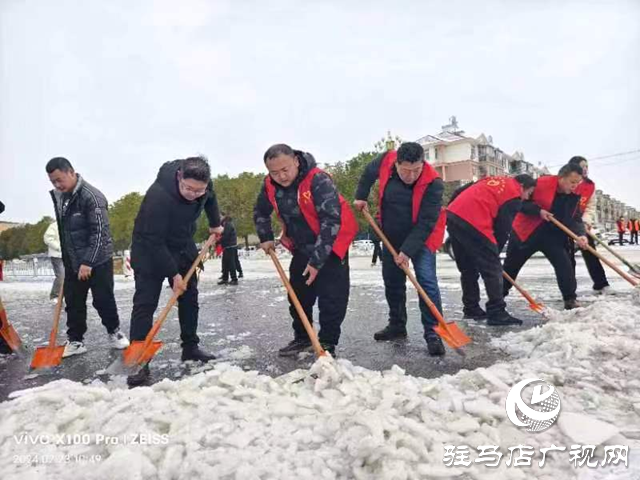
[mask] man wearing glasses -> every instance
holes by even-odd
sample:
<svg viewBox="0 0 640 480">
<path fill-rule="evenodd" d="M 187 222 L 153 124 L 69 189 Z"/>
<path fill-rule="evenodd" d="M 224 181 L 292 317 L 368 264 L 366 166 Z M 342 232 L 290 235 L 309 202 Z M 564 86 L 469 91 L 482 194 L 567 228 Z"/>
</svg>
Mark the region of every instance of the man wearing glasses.
<svg viewBox="0 0 640 480">
<path fill-rule="evenodd" d="M 436 274 L 436 252 L 441 245 L 444 237 L 445 215 L 442 205 L 444 185 L 434 168 L 424 161 L 424 150 L 418 143 L 408 142 L 402 144 L 397 151 L 392 150 L 378 156 L 366 167 L 358 185 L 354 205 L 360 211 L 368 208 L 367 200 L 374 181 L 379 180 L 378 217 L 383 231 L 395 249 L 399 252 L 398 257 L 394 259 L 388 249 L 384 247 L 382 256 L 385 293 L 389 309 L 389 324 L 374 335 L 374 339 L 380 341 L 407 337 L 406 276 L 401 267 L 407 267 L 410 259 L 415 269 L 417 280 L 441 313 L 441 299 Z M 424 335 L 430 356 L 440 356 L 445 354 L 444 344 L 432 328 L 438 323 L 425 303 L 420 299 L 421 320 L 424 328 Z"/>
<path fill-rule="evenodd" d="M 199 308 L 197 278 L 194 274 L 186 285 L 183 278 L 199 254 L 193 238 L 196 228 L 196 222 L 204 209 L 208 218 L 210 234 L 220 235 L 222 230 L 217 199 L 212 185 L 210 168 L 205 157 L 192 157 L 165 163 L 160 169 L 157 178 L 145 195 L 134 225 L 131 260 L 135 281 L 135 291 L 130 330 L 131 340 L 143 341 L 152 326 L 154 313 L 157 308 L 164 278 L 168 279 L 174 293 L 179 294 L 178 307 L 182 346 L 182 361 L 192 360 L 206 362 L 216 357 L 200 350 L 197 329 Z M 136 374 L 128 378 L 128 385 L 135 386 L 146 382 L 150 373 L 147 365 Z"/>
</svg>

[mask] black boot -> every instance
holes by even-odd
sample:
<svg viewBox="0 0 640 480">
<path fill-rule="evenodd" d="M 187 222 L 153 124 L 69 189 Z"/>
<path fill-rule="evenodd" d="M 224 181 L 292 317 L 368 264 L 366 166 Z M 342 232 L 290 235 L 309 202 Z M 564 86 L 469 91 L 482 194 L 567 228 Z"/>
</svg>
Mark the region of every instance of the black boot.
<svg viewBox="0 0 640 480">
<path fill-rule="evenodd" d="M 564 309 L 567 310 L 574 310 L 572 309 L 580 308 L 581 306 L 577 301 L 576 299 L 570 299 L 564 301 Z"/>
<path fill-rule="evenodd" d="M 477 306 L 476 307 L 467 309 L 468 308 L 463 308 L 463 319 L 472 319 L 478 321 L 487 319 L 487 314 L 481 307 Z"/>
<path fill-rule="evenodd" d="M 243 272 L 238 272 L 238 278 L 244 278 Z"/>
<path fill-rule="evenodd" d="M 232 279 L 229 283 L 229 285 L 236 286 L 238 285 L 238 280 L 236 279 Z"/>
<path fill-rule="evenodd" d="M 445 356 L 445 348 L 443 343 L 441 339 L 436 333 L 429 334 L 424 337 L 427 342 L 428 352 L 430 356 Z"/>
<path fill-rule="evenodd" d="M 291 356 L 295 356 L 299 353 L 310 351 L 311 345 L 311 341 L 307 338 L 296 338 L 284 347 L 278 351 L 279 356 L 287 357 Z"/>
<path fill-rule="evenodd" d="M 377 341 L 385 341 L 397 339 L 402 339 L 407 337 L 406 327 L 389 324 L 383 329 L 379 331 L 374 334 L 374 339 Z"/>
<path fill-rule="evenodd" d="M 217 284 L 220 285 L 228 285 L 228 280 L 221 279 Z"/>
<path fill-rule="evenodd" d="M 196 343 L 196 345 L 183 346 L 181 358 L 182 361 L 200 361 L 205 363 L 216 358 L 213 354 L 209 354 L 201 350 Z"/>
<path fill-rule="evenodd" d="M 503 311 L 496 314 L 488 316 L 487 325 L 492 326 L 503 326 L 522 325 L 523 321 L 511 315 L 507 311 Z"/>
<path fill-rule="evenodd" d="M 331 344 L 327 343 L 321 343 L 322 348 L 328 353 L 335 359 L 336 357 L 335 349 L 336 351 L 336 345 Z"/>
<path fill-rule="evenodd" d="M 0 355 L 9 355 L 13 353 L 13 351 L 9 345 L 7 344 L 0 338 Z"/>
<path fill-rule="evenodd" d="M 148 380 L 150 376 L 150 372 L 149 365 L 145 364 L 136 374 L 130 375 L 127 378 L 127 385 L 130 387 L 136 387 L 145 384 Z"/>
</svg>

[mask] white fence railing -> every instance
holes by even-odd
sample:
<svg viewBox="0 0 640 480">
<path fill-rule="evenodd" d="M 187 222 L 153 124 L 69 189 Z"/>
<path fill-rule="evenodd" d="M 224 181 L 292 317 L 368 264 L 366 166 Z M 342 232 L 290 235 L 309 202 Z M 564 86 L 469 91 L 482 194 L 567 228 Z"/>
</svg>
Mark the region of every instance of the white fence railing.
<svg viewBox="0 0 640 480">
<path fill-rule="evenodd" d="M 55 276 L 54 271 L 50 261 L 48 258 L 35 258 L 27 260 L 13 260 L 4 262 L 3 270 L 4 276 L 29 276 L 33 277 L 46 276 Z"/>
</svg>

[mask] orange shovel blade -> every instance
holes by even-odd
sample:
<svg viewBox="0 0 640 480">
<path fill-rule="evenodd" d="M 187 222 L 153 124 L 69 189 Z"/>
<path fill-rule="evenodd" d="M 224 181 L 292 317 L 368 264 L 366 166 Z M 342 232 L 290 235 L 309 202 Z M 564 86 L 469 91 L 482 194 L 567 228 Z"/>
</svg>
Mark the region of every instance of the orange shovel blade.
<svg viewBox="0 0 640 480">
<path fill-rule="evenodd" d="M 0 330 L 0 334 L 4 339 L 11 349 L 15 352 L 19 351 L 22 345 L 22 343 L 17 333 L 12 325 L 6 324 L 5 323 L 5 327 Z"/>
<path fill-rule="evenodd" d="M 536 303 L 530 303 L 529 308 L 530 306 L 530 309 L 538 313 L 543 314 L 545 309 L 544 305 Z"/>
<path fill-rule="evenodd" d="M 54 346 L 52 347 L 48 346 L 46 347 L 40 347 L 36 349 L 31 364 L 31 369 L 50 368 L 60 365 L 65 347 L 63 346 Z"/>
<path fill-rule="evenodd" d="M 471 342 L 471 340 L 458 326 L 455 322 L 448 322 L 444 326 L 438 325 L 434 327 L 434 331 L 452 348 L 457 349 L 463 347 Z"/>
<path fill-rule="evenodd" d="M 145 348 L 145 341 L 134 341 L 123 351 L 123 363 L 129 367 L 137 365 L 135 364 L 143 365 L 147 363 L 154 357 L 156 353 L 162 346 L 162 341 L 157 341 L 151 342 L 148 347 Z"/>
<path fill-rule="evenodd" d="M 2 328 L 0 328 L 0 334 L 4 339 L 9 346 L 14 352 L 18 352 L 22 345 L 22 343 L 17 333 L 11 324 L 9 324 L 5 310 L 2 307 L 0 310 L 0 325 L 2 325 Z"/>
</svg>

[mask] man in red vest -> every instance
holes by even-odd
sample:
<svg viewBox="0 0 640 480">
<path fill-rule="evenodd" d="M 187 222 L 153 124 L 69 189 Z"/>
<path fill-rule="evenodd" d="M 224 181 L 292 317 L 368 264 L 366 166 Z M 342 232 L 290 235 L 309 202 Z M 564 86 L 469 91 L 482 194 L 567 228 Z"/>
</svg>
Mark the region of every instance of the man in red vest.
<svg viewBox="0 0 640 480">
<path fill-rule="evenodd" d="M 459 189 L 452 198 L 447 210 L 447 225 L 457 266 L 461 274 L 462 297 L 464 318 L 477 320 L 488 319 L 487 324 L 493 326 L 521 325 L 522 321 L 507 313 L 503 293 L 502 265 L 499 256 L 509 237 L 514 217 L 521 208 L 523 200 L 528 200 L 533 191 L 536 182 L 530 175 L 522 174 L 514 178 L 504 177 L 489 177 Z M 480 292 L 477 279 L 482 275 L 488 298 L 486 305 L 486 313 L 480 306 Z"/>
<path fill-rule="evenodd" d="M 515 280 L 521 268 L 534 253 L 541 251 L 554 267 L 558 285 L 562 293 L 565 309 L 569 310 L 578 307 L 576 292 L 577 287 L 575 273 L 566 244 L 570 239 L 565 233 L 548 220 L 553 216 L 579 236 L 579 247 L 583 249 L 588 245 L 585 228 L 582 219 L 582 214 L 578 206 L 581 197 L 574 192 L 584 177 L 580 165 L 568 164 L 561 168 L 557 176 L 544 176 L 538 179 L 531 200 L 523 203 L 522 210 L 516 215 L 504 265 L 504 271 Z M 503 289 L 506 297 L 512 285 L 505 281 Z"/>
<path fill-rule="evenodd" d="M 596 207 L 595 184 L 588 176 L 588 161 L 583 157 L 579 156 L 575 156 L 570 159 L 569 163 L 579 165 L 583 170 L 583 180 L 578 186 L 575 193 L 580 196 L 579 208 L 582 215 L 582 219 L 586 229 L 590 232 L 595 221 Z M 606 293 L 610 288 L 605 271 L 598 257 L 594 255 L 587 250 L 582 250 L 582 255 L 586 266 L 593 283 L 593 290 L 599 293 Z M 573 242 L 569 244 L 569 250 L 574 268 L 575 270 L 575 250 Z M 595 249 L 596 245 L 594 240 L 588 235 L 588 241 L 590 246 Z"/>
<path fill-rule="evenodd" d="M 263 158 L 269 173 L 258 196 L 254 210 L 254 220 L 262 249 L 267 253 L 275 248 L 270 216 L 275 211 L 283 227 L 281 243 L 293 253 L 290 268 L 290 282 L 309 320 L 313 322 L 313 306 L 318 298 L 320 330 L 319 340 L 325 350 L 334 355 L 340 336 L 342 323 L 346 314 L 350 285 L 348 250 L 358 231 L 358 225 L 354 215 L 348 204 L 338 192 L 330 176 L 316 166 L 316 162 L 311 154 L 302 152 L 283 144 L 278 144 L 269 148 Z M 292 303 L 289 310 L 293 320 L 294 339 L 286 346 L 278 351 L 281 356 L 294 356 L 311 348 L 310 340 Z"/>
<path fill-rule="evenodd" d="M 624 216 L 620 216 L 617 222 L 616 222 L 618 234 L 619 234 L 619 242 L 620 246 L 623 246 L 624 242 L 624 236 L 626 232 L 627 227 L 627 223 L 625 221 Z"/>
<path fill-rule="evenodd" d="M 399 254 L 395 260 L 385 247 L 382 256 L 382 266 L 386 297 L 389 308 L 389 324 L 382 330 L 374 334 L 374 340 L 389 340 L 407 337 L 406 275 L 400 266 L 407 266 L 412 261 L 418 281 L 441 313 L 441 298 L 436 275 L 436 252 L 442 244 L 446 218 L 442 203 L 444 185 L 434 168 L 424 161 L 424 150 L 418 143 L 408 142 L 402 144 L 397 151 L 390 151 L 380 155 L 367 166 L 361 177 L 356 194 L 354 205 L 359 210 L 368 208 L 367 200 L 372 186 L 378 179 L 379 183 L 378 210 L 381 228 Z M 421 318 L 429 353 L 433 356 L 444 355 L 445 349 L 440 338 L 432 329 L 438 322 L 425 303 L 420 299 Z"/>
<path fill-rule="evenodd" d="M 631 234 L 630 236 L 631 244 L 639 244 L 638 241 L 638 234 L 640 230 L 640 220 L 633 218 L 629 220 L 629 229 Z"/>
</svg>

